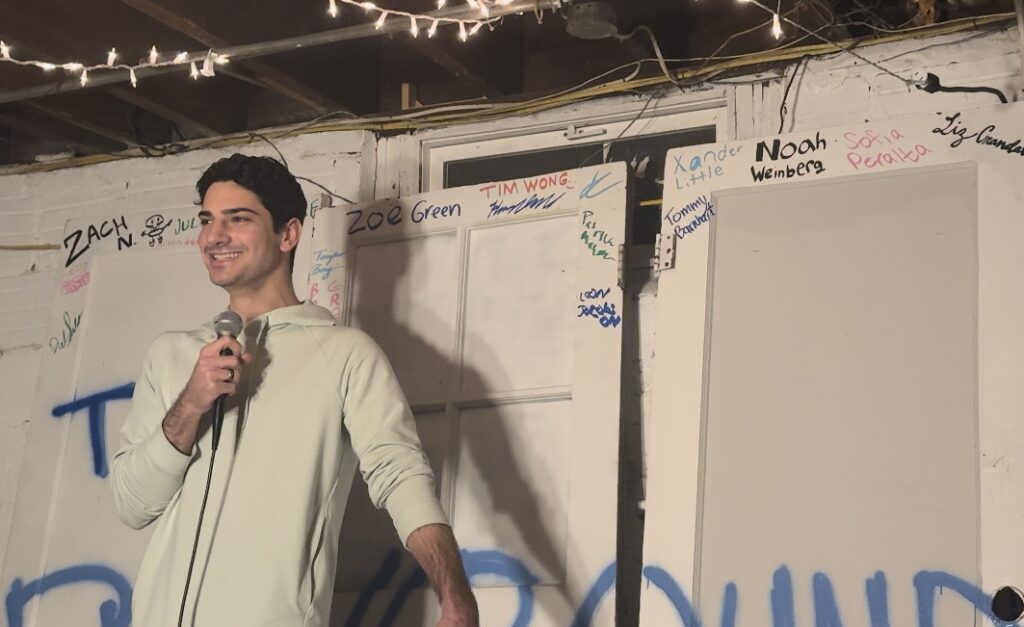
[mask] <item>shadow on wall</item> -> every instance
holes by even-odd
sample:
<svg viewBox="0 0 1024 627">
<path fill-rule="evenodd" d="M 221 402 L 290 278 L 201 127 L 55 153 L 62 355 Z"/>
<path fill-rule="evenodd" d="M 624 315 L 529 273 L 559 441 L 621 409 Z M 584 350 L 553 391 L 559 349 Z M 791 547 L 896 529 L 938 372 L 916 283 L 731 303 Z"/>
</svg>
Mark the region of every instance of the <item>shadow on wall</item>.
<svg viewBox="0 0 1024 627">
<path fill-rule="evenodd" d="M 563 505 L 540 493 L 537 470 L 527 471 L 526 462 L 551 449 L 522 436 L 529 431 L 510 429 L 510 422 L 522 418 L 523 404 L 501 404 L 487 398 L 502 391 L 489 382 L 508 380 L 503 369 L 489 366 L 486 374 L 456 362 L 445 351 L 452 343 L 453 319 L 444 319 L 412 301 L 424 292 L 421 286 L 402 288 L 415 282 L 408 277 L 415 239 L 388 245 L 387 253 L 372 269 L 358 263 L 354 249 L 348 262 L 356 264 L 353 295 L 373 293 L 372 301 L 361 299 L 353 324 L 367 330 L 386 352 L 417 416 L 417 427 L 441 489 L 441 478 L 448 482 L 459 478 L 453 511 L 448 511 L 457 535 L 464 537 L 468 521 L 474 537 L 495 537 L 495 546 L 461 546 L 475 587 L 506 586 L 514 596 L 533 583 L 560 583 L 565 579 L 566 517 L 545 510 L 546 504 Z M 433 625 L 424 594 L 414 592 L 429 585 L 412 556 L 401 547 L 387 512 L 372 507 L 363 480 L 356 478 L 341 531 L 335 601 L 331 624 L 342 627 Z M 570 620 L 575 609 L 563 592 L 561 596 L 538 595 L 541 614 Z M 464 338 L 472 344 L 475 362 L 495 365 L 503 363 L 486 338 L 475 335 Z M 527 625 L 530 617 L 520 615 L 512 623 Z M 403 321 L 414 317 L 416 331 Z M 567 464 L 567 451 L 555 463 Z M 548 486 L 556 479 L 547 475 Z M 380 278 L 387 277 L 389 289 Z M 531 302 L 527 294 L 520 301 Z M 531 593 L 530 613 L 534 611 Z"/>
</svg>

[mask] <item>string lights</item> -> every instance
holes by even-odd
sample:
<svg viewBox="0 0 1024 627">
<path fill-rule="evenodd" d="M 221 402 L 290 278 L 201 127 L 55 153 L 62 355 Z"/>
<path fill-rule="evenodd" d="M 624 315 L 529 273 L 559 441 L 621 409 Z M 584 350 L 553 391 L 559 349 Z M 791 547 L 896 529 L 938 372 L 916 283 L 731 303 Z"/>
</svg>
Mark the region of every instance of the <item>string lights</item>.
<svg viewBox="0 0 1024 627">
<path fill-rule="evenodd" d="M 37 67 L 47 73 L 59 68 L 79 75 L 79 82 L 83 87 L 89 82 L 89 71 L 114 70 L 126 71 L 133 88 L 138 84 L 137 70 L 180 65 L 188 67 L 188 74 L 194 80 L 215 75 L 214 65 L 228 63 L 229 56 L 210 50 L 205 53 L 178 52 L 172 57 L 165 57 L 152 45 L 147 57 L 136 64 L 117 63 L 121 55 L 112 47 L 106 54 L 105 62 L 91 65 L 75 61 L 60 63 L 31 59 L 20 59 L 13 56 L 14 47 L 0 39 L 0 61 L 23 66 Z M 402 17 L 409 21 L 409 33 L 414 37 L 418 37 L 421 30 L 420 23 L 429 23 L 426 36 L 433 38 L 442 24 L 457 24 L 459 28 L 458 37 L 463 42 L 480 31 L 483 26 L 491 24 L 499 18 L 492 17 L 491 8 L 510 6 L 515 0 L 464 0 L 469 7 L 480 14 L 476 17 L 451 17 L 434 14 L 420 14 L 380 7 L 373 2 L 358 0 L 328 0 L 327 14 L 333 18 L 339 15 L 339 3 L 359 7 L 376 18 L 373 23 L 376 30 L 382 29 L 390 17 Z M 448 6 L 447 0 L 436 0 L 438 11 Z"/>
</svg>

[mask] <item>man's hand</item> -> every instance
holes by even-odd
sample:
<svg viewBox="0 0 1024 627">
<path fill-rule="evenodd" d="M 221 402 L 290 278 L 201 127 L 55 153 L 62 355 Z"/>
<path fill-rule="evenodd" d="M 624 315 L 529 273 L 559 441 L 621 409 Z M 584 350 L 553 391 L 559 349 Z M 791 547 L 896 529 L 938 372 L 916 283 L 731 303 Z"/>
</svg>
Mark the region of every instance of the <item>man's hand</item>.
<svg viewBox="0 0 1024 627">
<path fill-rule="evenodd" d="M 189 380 L 163 421 L 163 431 L 169 442 L 184 454 L 189 454 L 195 442 L 201 416 L 210 409 L 221 394 L 232 395 L 236 393 L 241 365 L 252 362 L 252 354 L 243 353 L 239 342 L 231 336 L 224 336 L 208 344 L 201 349 L 195 366 Z M 227 348 L 233 354 L 227 355 L 220 354 Z"/>
<path fill-rule="evenodd" d="M 407 545 L 425 572 L 440 600 L 442 613 L 436 627 L 480 627 L 478 608 L 467 578 L 464 569 L 454 536 L 450 527 L 444 524 L 428 524 L 414 531 L 408 536 Z"/>
</svg>

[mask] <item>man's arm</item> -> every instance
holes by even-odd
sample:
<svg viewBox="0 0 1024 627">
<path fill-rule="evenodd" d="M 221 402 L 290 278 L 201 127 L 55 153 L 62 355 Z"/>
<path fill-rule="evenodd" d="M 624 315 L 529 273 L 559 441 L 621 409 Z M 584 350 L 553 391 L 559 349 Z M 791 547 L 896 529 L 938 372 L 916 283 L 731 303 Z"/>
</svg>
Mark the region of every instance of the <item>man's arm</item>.
<svg viewBox="0 0 1024 627">
<path fill-rule="evenodd" d="M 167 505 L 180 488 L 188 467 L 192 460 L 194 443 L 207 398 L 211 406 L 216 393 L 234 393 L 233 384 L 211 382 L 218 376 L 225 378 L 225 370 L 217 374 L 218 366 L 237 362 L 239 358 L 219 357 L 219 351 L 229 338 L 212 343 L 204 348 L 188 384 L 169 409 L 160 391 L 162 373 L 157 366 L 168 359 L 159 340 L 150 348 L 134 392 L 131 409 L 121 431 L 121 446 L 111 463 L 111 484 L 118 516 L 127 525 L 138 530 L 145 527 L 162 514 Z M 200 380 L 210 381 L 211 385 L 199 385 Z M 233 350 L 240 351 L 240 346 L 232 345 Z M 203 356 L 208 353 L 216 353 L 208 358 Z"/>
<path fill-rule="evenodd" d="M 428 524 L 413 531 L 408 538 L 407 547 L 413 554 L 426 574 L 439 598 L 442 612 L 438 627 L 479 627 L 479 617 L 477 605 L 464 570 L 462 562 L 454 536 L 450 527 L 444 524 Z"/>
</svg>

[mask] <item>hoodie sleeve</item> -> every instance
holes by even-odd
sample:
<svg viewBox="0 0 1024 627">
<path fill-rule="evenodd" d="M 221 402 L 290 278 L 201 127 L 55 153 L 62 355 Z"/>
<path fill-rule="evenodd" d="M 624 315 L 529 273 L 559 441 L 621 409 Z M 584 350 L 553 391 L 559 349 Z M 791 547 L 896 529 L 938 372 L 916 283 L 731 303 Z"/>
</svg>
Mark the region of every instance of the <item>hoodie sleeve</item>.
<svg viewBox="0 0 1024 627">
<path fill-rule="evenodd" d="M 353 351 L 342 379 L 342 394 L 345 426 L 350 435 L 353 448 L 359 459 L 361 473 L 368 487 L 370 498 L 376 507 L 386 507 L 404 546 L 412 532 L 422 526 L 433 523 L 449 523 L 436 495 L 433 471 L 421 447 L 413 416 L 388 360 L 376 343 L 365 334 L 361 334 L 357 349 Z"/>
<path fill-rule="evenodd" d="M 180 488 L 186 471 L 192 460 L 192 455 L 181 454 L 167 439 L 162 430 L 162 422 L 171 404 L 160 392 L 160 370 L 157 366 L 170 358 L 163 336 L 156 339 L 148 350 L 139 379 L 136 383 L 130 411 L 120 432 L 120 446 L 111 463 L 111 482 L 116 510 L 120 519 L 131 528 L 141 529 L 161 515 L 169 502 Z"/>
</svg>

